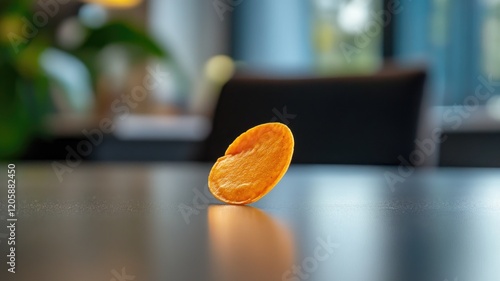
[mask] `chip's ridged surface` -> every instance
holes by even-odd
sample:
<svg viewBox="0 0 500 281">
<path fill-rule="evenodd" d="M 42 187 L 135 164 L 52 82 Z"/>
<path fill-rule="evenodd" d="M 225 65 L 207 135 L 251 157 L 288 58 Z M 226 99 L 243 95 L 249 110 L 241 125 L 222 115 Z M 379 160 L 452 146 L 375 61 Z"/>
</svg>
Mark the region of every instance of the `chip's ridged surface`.
<svg viewBox="0 0 500 281">
<path fill-rule="evenodd" d="M 212 168 L 208 180 L 209 189 L 216 198 L 224 202 L 232 204 L 249 204 L 257 201 L 269 192 L 280 180 L 286 172 L 290 164 L 293 153 L 294 145 L 294 141 L 292 133 L 286 125 L 279 123 L 266 123 L 252 128 L 247 131 L 236 138 L 226 151 L 224 156 L 219 158 Z"/>
</svg>

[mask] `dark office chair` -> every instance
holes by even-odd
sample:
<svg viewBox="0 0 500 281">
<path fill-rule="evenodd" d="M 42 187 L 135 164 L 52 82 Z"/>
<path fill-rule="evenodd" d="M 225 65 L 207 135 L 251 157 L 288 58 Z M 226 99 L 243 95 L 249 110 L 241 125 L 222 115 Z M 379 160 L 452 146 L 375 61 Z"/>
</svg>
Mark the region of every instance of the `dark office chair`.
<svg viewBox="0 0 500 281">
<path fill-rule="evenodd" d="M 422 97 L 425 75 L 424 71 L 391 71 L 369 76 L 329 78 L 289 79 L 234 78 L 223 87 L 214 114 L 212 131 L 205 143 L 201 160 L 212 161 L 223 155 L 227 147 L 239 134 L 256 125 L 272 121 L 285 123 L 291 128 L 295 139 L 295 150 L 292 163 L 309 163 L 399 165 L 398 155 L 407 158 L 414 148 Z"/>
<path fill-rule="evenodd" d="M 439 166 L 450 167 L 491 167 L 500 168 L 500 150 L 497 148 L 500 143 L 500 133 L 497 129 L 479 130 L 478 131 L 470 130 L 464 130 L 456 131 L 452 130 L 443 132 L 446 136 L 446 141 L 440 145 L 439 156 Z"/>
</svg>

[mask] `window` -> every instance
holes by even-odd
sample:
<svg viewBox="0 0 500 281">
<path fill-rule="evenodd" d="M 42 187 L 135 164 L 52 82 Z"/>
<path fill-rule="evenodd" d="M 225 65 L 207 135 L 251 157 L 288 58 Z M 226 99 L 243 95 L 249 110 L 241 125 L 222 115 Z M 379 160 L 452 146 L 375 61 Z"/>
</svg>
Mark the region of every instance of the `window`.
<svg viewBox="0 0 500 281">
<path fill-rule="evenodd" d="M 374 11 L 381 11 L 381 0 L 253 0 L 244 2 L 234 10 L 233 27 L 233 55 L 236 60 L 243 61 L 249 68 L 282 72 L 317 72 L 328 75 L 333 74 L 356 73 L 372 71 L 378 67 L 382 60 L 382 37 L 385 23 L 380 21 L 380 15 Z"/>
<path fill-rule="evenodd" d="M 402 61 L 411 63 L 420 62 L 425 62 L 430 69 L 430 85 L 429 89 L 435 98 L 435 103 L 447 105 L 463 104 L 467 97 L 475 94 L 476 89 L 484 79 L 500 80 L 500 53 L 497 48 L 500 42 L 500 0 L 459 1 L 455 0 L 421 0 L 417 1 L 403 1 L 403 12 L 398 16 L 395 26 L 395 56 Z M 500 93 L 500 88 L 494 85 L 490 85 L 495 89 L 494 93 Z M 484 103 L 486 99 L 480 101 Z"/>
</svg>

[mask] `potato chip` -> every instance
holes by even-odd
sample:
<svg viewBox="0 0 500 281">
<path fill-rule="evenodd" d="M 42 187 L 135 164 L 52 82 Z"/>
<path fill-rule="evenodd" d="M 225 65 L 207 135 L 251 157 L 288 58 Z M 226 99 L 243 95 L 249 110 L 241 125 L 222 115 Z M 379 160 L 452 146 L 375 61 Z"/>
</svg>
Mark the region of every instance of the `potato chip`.
<svg viewBox="0 0 500 281">
<path fill-rule="evenodd" d="M 218 199 L 226 203 L 240 205 L 249 204 L 257 201 L 267 194 L 281 179 L 286 172 L 290 164 L 292 158 L 294 147 L 294 141 L 292 133 L 288 127 L 281 123 L 266 123 L 252 128 L 245 132 L 235 139 L 226 151 L 224 156 L 219 158 L 211 169 L 208 179 L 208 184 L 210 192 Z"/>
</svg>

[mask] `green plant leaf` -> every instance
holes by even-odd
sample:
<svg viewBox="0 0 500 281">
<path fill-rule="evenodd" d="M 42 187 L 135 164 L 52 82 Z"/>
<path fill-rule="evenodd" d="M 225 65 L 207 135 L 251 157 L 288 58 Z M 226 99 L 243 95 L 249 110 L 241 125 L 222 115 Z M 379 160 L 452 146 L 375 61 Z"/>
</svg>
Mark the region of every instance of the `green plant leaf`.
<svg viewBox="0 0 500 281">
<path fill-rule="evenodd" d="M 120 22 L 111 22 L 99 28 L 91 30 L 87 38 L 79 49 L 84 49 L 91 48 L 100 50 L 110 44 L 119 43 L 126 43 L 140 48 L 146 54 L 165 58 L 166 54 L 161 47 L 144 32 L 126 23 Z"/>
<path fill-rule="evenodd" d="M 1 106 L 0 115 L 0 135 L 2 136 L 0 139 L 0 159 L 8 159 L 16 156 L 22 151 L 31 135 L 32 131 L 28 110 L 24 107 L 22 99 L 18 89 L 19 80 L 20 76 L 15 67 L 11 64 L 5 62 L 0 65 L 0 74 L 3 79 L 2 87 L 0 89 L 0 102 Z"/>
</svg>

